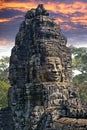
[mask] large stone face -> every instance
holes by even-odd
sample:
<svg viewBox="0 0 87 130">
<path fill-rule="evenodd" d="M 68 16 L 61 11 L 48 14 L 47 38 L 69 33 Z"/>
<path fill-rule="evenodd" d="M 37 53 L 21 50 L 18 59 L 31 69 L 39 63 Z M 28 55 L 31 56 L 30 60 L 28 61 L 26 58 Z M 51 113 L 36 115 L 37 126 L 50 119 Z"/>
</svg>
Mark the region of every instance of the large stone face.
<svg viewBox="0 0 87 130">
<path fill-rule="evenodd" d="M 71 58 L 71 54 L 70 49 L 66 46 L 67 42 L 67 41 L 66 37 L 62 34 L 59 25 L 55 23 L 53 18 L 50 17 L 48 12 L 44 9 L 43 5 L 39 5 L 36 9 L 32 9 L 26 13 L 25 18 L 25 19 L 22 23 L 16 36 L 15 45 L 12 50 L 10 61 L 9 73 L 9 77 L 11 85 L 8 96 L 9 98 L 9 107 L 11 108 L 13 121 L 14 130 L 63 130 L 63 126 L 65 130 L 76 130 L 75 127 L 70 127 L 74 125 L 73 123 L 69 124 L 68 120 L 71 118 L 71 123 L 74 117 L 76 123 L 77 120 L 75 118 L 87 118 L 86 115 L 86 109 L 83 108 L 80 102 L 80 101 L 77 89 L 72 85 L 72 79 Z M 79 122 L 78 128 L 80 128 L 80 123 Z M 87 122 L 86 124 L 85 126 L 87 126 Z M 86 129 L 86 127 L 82 130 Z M 83 121 L 83 119 L 80 120 Z"/>
</svg>

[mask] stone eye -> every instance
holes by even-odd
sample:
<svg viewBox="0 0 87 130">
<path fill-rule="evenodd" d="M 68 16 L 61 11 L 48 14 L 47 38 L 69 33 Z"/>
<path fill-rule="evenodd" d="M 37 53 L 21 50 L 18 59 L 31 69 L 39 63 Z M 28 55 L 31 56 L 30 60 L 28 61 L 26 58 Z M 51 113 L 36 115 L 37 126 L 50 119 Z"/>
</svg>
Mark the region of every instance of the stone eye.
<svg viewBox="0 0 87 130">
<path fill-rule="evenodd" d="M 56 64 L 56 67 L 59 68 L 59 64 Z"/>
<path fill-rule="evenodd" d="M 53 67 L 53 65 L 52 64 L 48 64 L 47 67 L 48 69 L 52 69 Z"/>
</svg>

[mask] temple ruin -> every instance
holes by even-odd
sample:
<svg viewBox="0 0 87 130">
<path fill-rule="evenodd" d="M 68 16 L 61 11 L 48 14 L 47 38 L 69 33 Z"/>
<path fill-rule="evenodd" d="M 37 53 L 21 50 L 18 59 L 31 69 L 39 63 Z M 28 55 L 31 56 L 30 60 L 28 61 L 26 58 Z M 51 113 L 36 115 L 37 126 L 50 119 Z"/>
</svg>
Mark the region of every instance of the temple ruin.
<svg viewBox="0 0 87 130">
<path fill-rule="evenodd" d="M 72 81 L 72 64 L 71 53 L 70 49 L 66 46 L 67 42 L 66 37 L 62 33 L 60 27 L 54 20 L 45 9 L 41 3 L 36 9 L 32 9 L 27 12 L 24 20 L 21 24 L 15 40 L 15 45 L 12 50 L 10 60 L 9 73 L 9 77 L 11 86 L 8 93 L 8 108 L 0 111 L 1 115 L 0 130 L 87 130 L 87 109 L 81 104 L 77 88 L 73 86 Z M 7 116 L 5 119 L 5 114 L 7 111 Z"/>
</svg>

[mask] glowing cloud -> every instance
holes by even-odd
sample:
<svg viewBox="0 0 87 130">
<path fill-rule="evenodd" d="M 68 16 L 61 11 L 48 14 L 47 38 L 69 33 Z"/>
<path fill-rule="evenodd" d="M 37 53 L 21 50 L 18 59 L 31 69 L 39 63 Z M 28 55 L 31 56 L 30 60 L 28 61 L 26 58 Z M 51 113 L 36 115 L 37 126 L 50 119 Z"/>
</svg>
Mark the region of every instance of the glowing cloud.
<svg viewBox="0 0 87 130">
<path fill-rule="evenodd" d="M 0 5 L 0 8 L 1 10 L 5 8 L 19 10 L 26 12 L 24 11 L 28 10 L 32 8 L 36 8 L 36 6 L 40 3 L 44 4 L 44 5 L 46 9 L 56 13 L 60 12 L 66 14 L 70 13 L 74 13 L 78 11 L 81 12 L 87 13 L 87 3 L 81 2 L 75 2 L 72 4 L 68 4 L 57 2 L 41 2 L 37 1 L 39 2 L 32 0 L 34 1 L 26 2 L 17 2 L 13 1 L 12 3 L 12 1 L 8 2 L 6 2 L 3 0 L 2 1 Z"/>
<path fill-rule="evenodd" d="M 14 2 L 11 1 L 9 2 L 2 2 L 2 4 L 0 6 L 0 10 L 5 9 L 3 8 L 10 9 L 19 10 L 24 12 L 32 8 L 35 8 L 37 5 L 37 3 L 33 2 L 18 2 L 12 1 Z"/>
<path fill-rule="evenodd" d="M 7 8 L 5 9 L 19 10 L 23 12 L 25 12 L 30 9 L 32 8 L 36 8 L 36 6 L 40 3 L 44 4 L 45 8 L 50 11 L 57 14 L 58 13 L 60 14 L 61 12 L 64 16 L 65 15 L 73 14 L 77 12 L 83 13 L 83 15 L 79 17 L 80 16 L 69 16 L 71 17 L 67 19 L 75 23 L 81 22 L 81 24 L 86 24 L 87 26 L 87 3 L 81 2 L 74 2 L 71 4 L 72 3 L 66 4 L 68 3 L 53 2 L 44 2 L 38 1 L 38 2 L 34 0 L 33 1 L 25 2 L 18 2 L 12 1 L 6 2 L 3 0 L 2 0 L 0 6 L 0 10 L 4 9 Z M 0 19 L 0 22 L 7 22 L 14 19 L 15 18 L 20 16 L 15 16 L 15 17 L 7 19 Z M 56 22 L 57 21 L 58 23 L 58 20 L 62 23 L 66 21 L 66 19 L 57 18 Z"/>
<path fill-rule="evenodd" d="M 0 42 L 0 46 L 11 45 L 11 46 L 15 44 L 13 42 L 6 39 L 1 39 Z"/>
<path fill-rule="evenodd" d="M 7 22 L 11 21 L 17 18 L 24 17 L 21 15 L 17 15 L 19 16 L 15 16 L 11 18 L 2 18 L 0 19 L 0 23 Z"/>
</svg>

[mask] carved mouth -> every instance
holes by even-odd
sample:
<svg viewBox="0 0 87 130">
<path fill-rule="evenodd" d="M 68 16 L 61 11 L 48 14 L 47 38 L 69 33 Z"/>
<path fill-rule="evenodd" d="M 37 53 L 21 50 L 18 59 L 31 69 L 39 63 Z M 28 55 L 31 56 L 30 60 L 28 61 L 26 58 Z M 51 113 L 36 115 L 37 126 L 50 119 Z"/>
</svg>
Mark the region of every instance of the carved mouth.
<svg viewBox="0 0 87 130">
<path fill-rule="evenodd" d="M 52 78 L 58 78 L 58 75 L 52 74 L 51 73 Z"/>
</svg>

